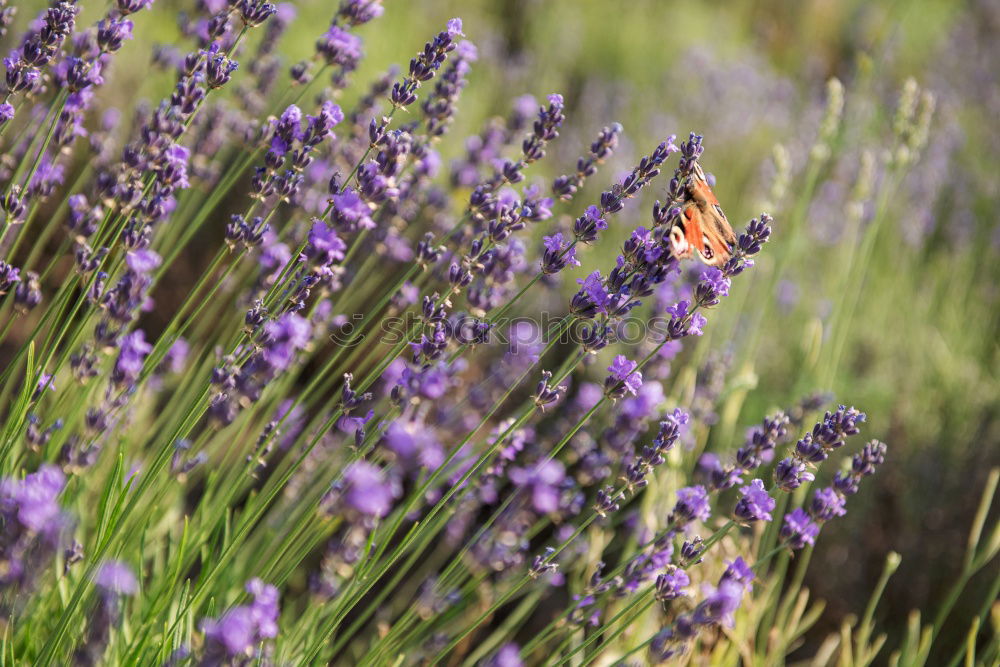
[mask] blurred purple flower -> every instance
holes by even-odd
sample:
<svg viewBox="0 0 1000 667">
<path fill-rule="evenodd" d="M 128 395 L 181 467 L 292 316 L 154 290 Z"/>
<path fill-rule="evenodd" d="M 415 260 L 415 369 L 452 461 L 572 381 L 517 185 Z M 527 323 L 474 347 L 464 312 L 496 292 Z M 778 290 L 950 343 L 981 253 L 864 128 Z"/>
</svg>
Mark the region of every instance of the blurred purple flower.
<svg viewBox="0 0 1000 667">
<path fill-rule="evenodd" d="M 107 560 L 101 564 L 95 576 L 95 583 L 106 593 L 118 596 L 127 595 L 134 595 L 138 590 L 138 581 L 132 569 L 128 564 L 117 560 Z"/>
<path fill-rule="evenodd" d="M 523 468 L 519 467 L 511 468 L 509 475 L 511 482 L 518 486 L 530 488 L 532 503 L 536 511 L 542 514 L 558 510 L 560 493 L 559 486 L 565 477 L 565 469 L 563 463 L 553 460 L 541 462 L 532 468 Z"/>
<path fill-rule="evenodd" d="M 386 479 L 385 472 L 380 468 L 368 462 L 359 460 L 351 464 L 344 473 L 344 499 L 348 506 L 360 513 L 369 517 L 380 518 L 385 516 L 391 508 L 393 500 L 398 494 L 393 484 Z"/>
<path fill-rule="evenodd" d="M 792 512 L 786 515 L 780 533 L 783 540 L 791 549 L 800 549 L 808 545 L 814 544 L 820 530 L 819 525 L 812 521 L 809 515 L 799 507 Z"/>
</svg>

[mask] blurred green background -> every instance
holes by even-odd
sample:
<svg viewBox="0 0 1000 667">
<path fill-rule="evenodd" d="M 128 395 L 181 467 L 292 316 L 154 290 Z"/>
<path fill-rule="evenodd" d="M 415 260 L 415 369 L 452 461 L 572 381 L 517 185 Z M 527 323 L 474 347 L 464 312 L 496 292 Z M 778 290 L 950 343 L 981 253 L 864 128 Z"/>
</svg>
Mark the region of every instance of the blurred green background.
<svg viewBox="0 0 1000 667">
<path fill-rule="evenodd" d="M 751 277 L 735 286 L 733 298 L 712 316 L 712 325 L 693 353 L 701 362 L 729 353 L 719 422 L 706 436 L 708 449 L 729 453 L 739 446 L 744 427 L 814 391 L 824 391 L 869 413 L 868 435 L 888 441 L 891 457 L 842 519 L 824 529 L 806 584 L 828 601 L 827 624 L 815 629 L 817 639 L 846 613 L 862 608 L 889 549 L 904 556 L 879 612 L 883 626 L 897 638 L 912 607 L 932 613 L 959 570 L 967 532 L 989 467 L 1000 464 L 1000 302 L 1000 171 L 1000 83 L 1000 1 L 900 0 L 794 0 L 684 3 L 653 0 L 387 0 L 385 16 L 361 29 L 367 55 L 355 77 L 354 96 L 392 63 L 403 64 L 451 16 L 461 16 L 467 37 L 480 49 L 454 127 L 440 148 L 445 161 L 462 155 L 464 137 L 479 130 L 485 117 L 506 113 L 516 95 L 561 92 L 567 99 L 567 127 L 534 177 L 567 172 L 602 126 L 618 120 L 626 127 L 622 144 L 612 161 L 574 202 L 574 212 L 667 135 L 704 134 L 704 165 L 718 178 L 716 190 L 735 228 L 764 208 L 775 217 L 774 237 Z M 124 48 L 103 96 L 133 89 L 138 97 L 159 98 L 169 86 L 169 75 L 150 69 L 135 41 Z M 289 64 L 311 55 L 314 39 L 327 26 L 334 2 L 296 2 L 299 15 L 282 44 Z M 138 38 L 167 43 L 177 38 L 176 15 L 185 4 L 158 0 L 153 11 L 137 19 Z M 587 251 L 598 267 L 611 264 L 618 241 L 637 224 L 649 224 L 649 201 L 629 204 L 602 247 Z M 995 564 L 973 581 L 956 611 L 947 649 L 964 637 L 967 619 L 984 604 L 982 592 L 999 575 Z M 929 106 L 927 91 L 937 103 L 922 149 L 900 154 L 921 141 L 901 129 L 898 107 L 912 97 L 914 126 Z M 843 83 L 843 113 L 829 117 L 831 76 Z M 674 394 L 695 392 L 695 378 L 677 378 Z M 103 3 L 84 3 L 87 24 L 103 10 Z M 19 31 L 32 12 L 23 11 L 12 29 Z M 104 105 L 131 103 L 109 97 Z"/>
</svg>

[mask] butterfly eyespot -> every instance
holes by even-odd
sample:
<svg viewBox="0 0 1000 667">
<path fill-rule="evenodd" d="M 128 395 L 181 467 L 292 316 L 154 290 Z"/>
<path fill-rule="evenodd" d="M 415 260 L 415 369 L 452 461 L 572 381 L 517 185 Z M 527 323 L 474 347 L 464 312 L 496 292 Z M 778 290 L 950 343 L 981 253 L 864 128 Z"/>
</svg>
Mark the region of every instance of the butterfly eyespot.
<svg viewBox="0 0 1000 667">
<path fill-rule="evenodd" d="M 703 255 L 705 259 L 711 259 L 715 256 L 710 246 L 705 245 L 702 251 L 702 255 Z"/>
<path fill-rule="evenodd" d="M 671 230 L 669 236 L 671 247 L 675 256 L 679 258 L 682 257 L 690 256 L 691 249 L 685 237 L 682 225 L 675 225 Z"/>
</svg>

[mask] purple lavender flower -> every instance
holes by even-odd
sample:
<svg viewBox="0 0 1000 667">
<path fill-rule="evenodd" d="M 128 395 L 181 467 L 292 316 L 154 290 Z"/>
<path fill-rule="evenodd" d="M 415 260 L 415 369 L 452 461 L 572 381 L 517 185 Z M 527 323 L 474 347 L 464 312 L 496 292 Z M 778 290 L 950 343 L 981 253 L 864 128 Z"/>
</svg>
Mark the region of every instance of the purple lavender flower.
<svg viewBox="0 0 1000 667">
<path fill-rule="evenodd" d="M 422 104 L 421 108 L 427 120 L 426 131 L 428 138 L 436 138 L 444 135 L 452 121 L 459 96 L 467 82 L 464 77 L 468 73 L 471 63 L 476 61 L 478 57 L 477 49 L 471 42 L 463 40 L 458 45 L 449 65 L 438 80 L 433 91 Z"/>
<path fill-rule="evenodd" d="M 696 299 L 699 304 L 704 307 L 708 307 L 716 305 L 720 302 L 721 297 L 728 296 L 731 284 L 731 280 L 723 274 L 723 272 L 717 268 L 712 267 L 702 272 L 696 290 Z"/>
<path fill-rule="evenodd" d="M 185 366 L 190 349 L 189 343 L 183 338 L 177 338 L 168 350 L 164 358 L 164 366 L 170 372 L 175 374 L 181 372 Z"/>
<path fill-rule="evenodd" d="M 361 229 L 370 229 L 376 226 L 370 215 L 371 211 L 367 202 L 352 188 L 347 188 L 342 192 L 333 196 L 333 207 L 331 211 L 331 220 L 334 225 L 344 231 L 352 232 Z"/>
<path fill-rule="evenodd" d="M 392 482 L 386 479 L 385 471 L 368 462 L 359 460 L 351 464 L 344 473 L 344 483 L 345 487 L 343 498 L 348 507 L 365 516 L 375 518 L 380 518 L 387 515 L 398 492 Z"/>
<path fill-rule="evenodd" d="M 807 433 L 796 445 L 796 455 L 806 462 L 816 463 L 826 460 L 834 449 L 842 447 L 845 443 L 845 438 L 857 434 L 860 430 L 857 424 L 865 421 L 866 415 L 858 410 L 841 405 L 836 412 L 832 413 L 828 411 L 821 422 L 817 423 L 811 433 Z"/>
<path fill-rule="evenodd" d="M 42 294 L 39 274 L 32 271 L 26 271 L 16 284 L 14 291 L 14 301 L 17 308 L 20 312 L 25 313 L 37 307 L 42 302 Z M 8 278 L 10 274 L 8 271 Z"/>
<path fill-rule="evenodd" d="M 541 263 L 541 269 L 543 273 L 550 275 L 557 273 L 567 266 L 580 266 L 580 262 L 576 257 L 576 249 L 575 245 L 564 243 L 562 234 L 558 232 L 550 236 L 543 236 L 544 251 Z"/>
<path fill-rule="evenodd" d="M 122 561 L 108 560 L 101 564 L 95 576 L 95 582 L 105 593 L 116 596 L 126 595 L 130 596 L 138 593 L 138 581 L 131 567 Z"/>
<path fill-rule="evenodd" d="M 245 25 L 252 27 L 259 26 L 271 16 L 277 12 L 277 8 L 274 4 L 260 0 L 238 0 L 235 4 Z"/>
<path fill-rule="evenodd" d="M 145 357 L 153 350 L 152 345 L 146 342 L 144 332 L 140 328 L 122 338 L 112 377 L 113 382 L 118 386 L 133 385 L 137 380 L 142 370 Z"/>
<path fill-rule="evenodd" d="M 709 518 L 711 511 L 707 491 L 703 485 L 680 488 L 677 492 L 677 501 L 673 509 L 671 517 L 673 521 L 682 526 L 696 520 L 705 521 Z"/>
<path fill-rule="evenodd" d="M 226 655 L 234 656 L 248 654 L 254 645 L 255 641 L 255 630 L 251 611 L 249 607 L 240 606 L 227 611 L 217 620 L 207 619 L 202 622 L 202 629 L 209 644 L 205 654 L 211 655 L 219 651 L 214 647 L 221 647 Z"/>
<path fill-rule="evenodd" d="M 509 476 L 512 483 L 520 487 L 528 488 L 531 493 L 532 504 L 535 510 L 542 514 L 556 511 L 559 507 L 559 486 L 565 477 L 565 469 L 562 463 L 554 460 L 542 462 L 531 468 L 524 468 L 516 467 L 510 469 Z"/>
<path fill-rule="evenodd" d="M 511 643 L 506 643 L 498 649 L 496 653 L 484 662 L 482 663 L 482 667 L 523 667 L 524 664 L 520 657 L 520 650 L 517 644 Z"/>
<path fill-rule="evenodd" d="M 603 216 L 602 210 L 596 206 L 592 205 L 585 210 L 585 214 L 577 218 L 574 224 L 574 235 L 577 240 L 588 244 L 594 242 L 597 238 L 598 232 L 607 229 L 608 225 L 607 221 Z"/>
<path fill-rule="evenodd" d="M 697 477 L 705 481 L 711 489 L 722 490 L 731 488 L 742 482 L 742 471 L 734 466 L 724 466 L 718 456 L 713 453 L 706 453 L 699 457 L 696 469 Z"/>
<path fill-rule="evenodd" d="M 841 494 L 850 495 L 858 492 L 860 480 L 864 477 L 873 474 L 878 466 L 884 463 L 887 448 L 886 444 L 876 440 L 872 440 L 864 446 L 863 450 L 852 457 L 852 466 L 850 471 L 836 473 L 834 480 L 834 486 Z"/>
<path fill-rule="evenodd" d="M 310 229 L 308 239 L 307 254 L 319 264 L 325 266 L 339 262 L 344 259 L 347 248 L 346 244 L 340 239 L 335 230 L 327 226 L 323 221 L 317 220 Z"/>
<path fill-rule="evenodd" d="M 610 374 L 604 384 L 606 394 L 616 400 L 628 393 L 635 395 L 642 384 L 642 373 L 636 370 L 638 363 L 630 360 L 623 355 L 617 355 L 607 370 Z"/>
<path fill-rule="evenodd" d="M 129 268 L 136 273 L 147 274 L 156 269 L 162 262 L 161 258 L 156 252 L 146 249 L 133 250 L 126 254 L 126 263 Z"/>
<path fill-rule="evenodd" d="M 668 324 L 668 330 L 673 338 L 679 338 L 691 335 L 699 336 L 703 334 L 703 328 L 707 321 L 699 312 L 692 312 L 690 302 L 686 300 L 681 300 L 672 306 L 666 308 L 665 311 L 671 315 L 671 320 Z"/>
<path fill-rule="evenodd" d="M 720 580 L 718 587 L 710 591 L 692 613 L 691 620 L 694 625 L 724 625 L 729 627 L 733 625 L 733 614 L 740 605 L 744 592 L 744 585 L 735 580 L 724 577 Z"/>
<path fill-rule="evenodd" d="M 615 490 L 610 484 L 598 490 L 594 506 L 594 510 L 599 516 L 604 517 L 611 513 L 616 512 L 620 509 L 620 504 L 618 501 L 623 497 L 621 492 Z"/>
<path fill-rule="evenodd" d="M 20 269 L 0 260 L 0 296 L 5 294 L 17 283 L 21 280 Z"/>
<path fill-rule="evenodd" d="M 446 30 L 438 33 L 433 40 L 427 43 L 422 51 L 410 61 L 408 75 L 400 82 L 394 84 L 391 91 L 390 100 L 394 107 L 406 107 L 416 102 L 417 98 L 416 92 L 422 83 L 431 79 L 444 62 L 448 53 L 456 48 L 455 39 L 463 35 L 461 19 L 455 18 L 447 21 Z"/>
<path fill-rule="evenodd" d="M 532 564 L 529 570 L 529 574 L 534 580 L 545 574 L 557 572 L 559 563 L 549 562 L 555 552 L 555 548 L 551 547 L 546 547 L 544 555 L 536 555 L 532 561 Z"/>
<path fill-rule="evenodd" d="M 672 628 L 665 628 L 657 633 L 652 640 L 650 644 L 650 656 L 654 663 L 662 663 L 670 660 L 685 653 L 689 646 L 688 638 L 679 636 Z"/>
<path fill-rule="evenodd" d="M 275 587 L 264 583 L 259 579 L 254 579 L 246 584 L 246 590 L 254 596 L 254 601 L 249 605 L 236 606 L 228 610 L 219 619 L 203 619 L 201 626 L 206 638 L 206 645 L 204 662 L 211 664 L 224 661 L 228 657 L 244 656 L 249 657 L 254 647 L 261 642 L 277 635 L 277 620 L 279 615 L 278 592 Z"/>
<path fill-rule="evenodd" d="M 0 478 L 0 522 L 5 528 L 0 534 L 0 592 L 12 586 L 22 593 L 29 590 L 36 580 L 47 568 L 51 560 L 61 548 L 69 521 L 60 508 L 58 498 L 65 485 L 65 478 L 61 470 L 54 465 L 44 464 L 34 473 L 28 474 L 23 479 Z"/>
<path fill-rule="evenodd" d="M 53 379 L 53 375 L 44 372 L 40 375 L 34 395 L 35 401 L 41 396 L 43 391 L 47 388 L 51 391 L 57 391 Z"/>
<path fill-rule="evenodd" d="M 803 483 L 811 481 L 815 479 L 814 474 L 808 471 L 806 464 L 797 458 L 789 457 L 780 461 L 776 466 L 774 472 L 774 480 L 776 485 L 781 489 L 785 491 L 792 491 L 800 487 Z"/>
<path fill-rule="evenodd" d="M 582 280 L 577 279 L 577 283 L 581 285 L 581 289 L 573 298 L 571 302 L 571 312 L 579 317 L 592 318 L 598 313 L 604 313 L 610 300 L 610 296 L 604 286 L 604 282 L 599 271 L 595 271 Z"/>
<path fill-rule="evenodd" d="M 771 417 L 765 418 L 760 426 L 756 426 L 748 431 L 746 443 L 737 451 L 736 458 L 738 464 L 746 471 L 752 470 L 767 462 L 772 460 L 777 443 L 783 440 L 787 434 L 788 416 L 781 412 Z"/>
<path fill-rule="evenodd" d="M 727 568 L 722 575 L 722 579 L 734 581 L 741 584 L 748 592 L 755 577 L 752 569 L 740 555 L 735 559 L 727 564 Z"/>
<path fill-rule="evenodd" d="M 565 392 L 567 387 L 563 385 L 555 385 L 551 383 L 552 375 L 550 371 L 543 371 L 541 380 L 536 387 L 534 399 L 536 405 L 544 411 L 545 407 L 557 402 Z"/>
<path fill-rule="evenodd" d="M 432 430 L 425 425 L 417 422 L 403 422 L 396 420 L 387 428 L 384 438 L 386 448 L 396 454 L 406 465 L 434 470 L 442 464 L 445 458 L 445 453 L 440 443 Z"/>
<path fill-rule="evenodd" d="M 655 584 L 655 593 L 656 599 L 662 602 L 666 602 L 675 599 L 684 595 L 683 589 L 690 584 L 690 578 L 684 570 L 671 565 L 668 567 L 666 572 L 657 576 Z"/>
<path fill-rule="evenodd" d="M 776 502 L 768 493 L 761 479 L 753 479 L 749 485 L 739 488 L 742 495 L 737 502 L 734 513 L 739 520 L 747 523 L 757 521 L 770 521 L 773 516 L 769 513 L 775 508 Z"/>
<path fill-rule="evenodd" d="M 234 60 L 229 58 L 223 54 L 217 53 L 212 53 L 207 56 L 205 71 L 205 82 L 209 89 L 216 89 L 222 87 L 230 81 L 232 75 L 238 68 L 238 63 Z"/>
<path fill-rule="evenodd" d="M 385 10 L 382 4 L 382 0 L 343 0 L 338 11 L 338 16 L 342 18 L 350 25 L 356 26 L 361 25 L 381 16 Z"/>
<path fill-rule="evenodd" d="M 786 515 L 780 532 L 783 542 L 792 549 L 800 549 L 808 545 L 813 545 L 821 527 L 814 522 L 806 512 L 798 507 L 792 512 Z"/>
<path fill-rule="evenodd" d="M 65 485 L 65 476 L 57 466 L 45 464 L 36 472 L 28 475 L 22 480 L 14 480 L 7 478 L 0 480 L 0 507 L 5 512 L 10 510 L 23 527 L 36 533 L 48 533 L 60 524 L 61 509 L 57 500 Z"/>
<path fill-rule="evenodd" d="M 846 512 L 846 499 L 834 487 L 827 487 L 815 491 L 814 496 L 809 506 L 809 513 L 817 522 L 827 522 L 838 516 L 843 516 Z"/>
<path fill-rule="evenodd" d="M 125 19 L 117 19 L 109 17 L 100 21 L 97 26 L 97 42 L 102 52 L 113 53 L 119 50 L 125 41 L 132 39 L 132 35 L 133 25 L 132 21 Z"/>
<path fill-rule="evenodd" d="M 333 24 L 325 34 L 320 37 L 316 44 L 316 49 L 326 60 L 328 64 L 339 66 L 348 71 L 353 71 L 362 57 L 362 39 Z"/>
<path fill-rule="evenodd" d="M 618 136 L 624 130 L 619 123 L 614 123 L 610 126 L 603 128 L 597 138 L 591 145 L 589 154 L 578 159 L 575 174 L 557 177 L 552 183 L 552 193 L 556 196 L 565 201 L 571 200 L 587 178 L 594 175 L 597 171 L 597 166 L 605 161 L 612 153 L 618 145 Z"/>
<path fill-rule="evenodd" d="M 142 9 L 151 7 L 154 1 L 155 0 L 116 0 L 116 5 L 119 11 L 123 16 L 138 12 Z"/>
<path fill-rule="evenodd" d="M 310 340 L 312 327 L 306 319 L 294 313 L 287 313 L 276 320 L 268 322 L 264 328 L 267 337 L 263 354 L 264 359 L 274 368 L 278 370 L 285 370 L 291 365 L 297 351 L 304 349 Z"/>
</svg>

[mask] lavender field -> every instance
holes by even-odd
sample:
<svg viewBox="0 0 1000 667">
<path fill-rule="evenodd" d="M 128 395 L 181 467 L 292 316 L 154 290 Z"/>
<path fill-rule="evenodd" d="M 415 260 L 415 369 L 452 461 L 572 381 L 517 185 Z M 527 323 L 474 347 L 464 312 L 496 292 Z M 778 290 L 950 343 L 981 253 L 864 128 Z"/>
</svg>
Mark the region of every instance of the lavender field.
<svg viewBox="0 0 1000 667">
<path fill-rule="evenodd" d="M 1000 665 L 1000 290 L 1000 3 L 996 0 L 773 0 L 755 3 L 602 2 L 598 0 L 297 0 L 0 0 L 0 604 L 0 665 L 321 665 L 494 667 L 620 665 Z"/>
</svg>

